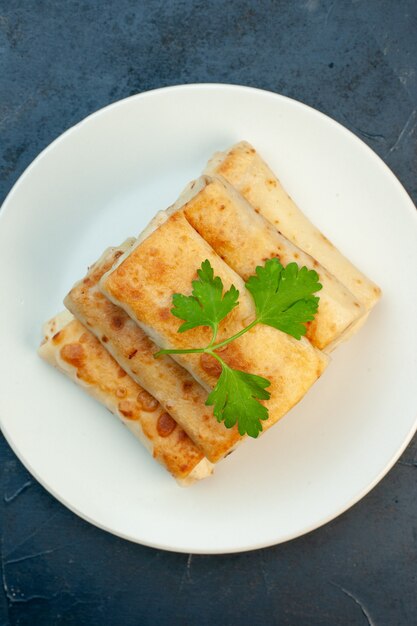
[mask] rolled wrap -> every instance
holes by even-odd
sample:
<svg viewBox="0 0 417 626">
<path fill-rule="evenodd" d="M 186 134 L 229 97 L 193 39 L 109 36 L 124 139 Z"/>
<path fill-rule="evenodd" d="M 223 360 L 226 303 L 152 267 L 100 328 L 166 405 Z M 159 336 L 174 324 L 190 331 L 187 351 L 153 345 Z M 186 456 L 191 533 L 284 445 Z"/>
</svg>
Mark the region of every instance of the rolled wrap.
<svg viewBox="0 0 417 626">
<path fill-rule="evenodd" d="M 186 434 L 163 408 L 125 373 L 91 333 L 67 311 L 58 315 L 44 325 L 44 339 L 39 349 L 40 356 L 65 374 L 116 415 L 145 446 L 156 460 L 166 468 L 177 480 L 181 485 L 185 486 L 212 473 L 212 466 Z"/>
<path fill-rule="evenodd" d="M 320 298 L 318 311 L 313 322 L 307 324 L 307 337 L 316 348 L 330 350 L 339 343 L 350 328 L 365 312 L 364 308 L 347 288 L 314 259 L 289 241 L 281 234 L 263 217 L 255 212 L 253 208 L 224 178 L 204 176 L 189 185 L 175 204 L 167 212 L 183 211 L 188 221 L 225 261 L 231 267 L 245 280 L 255 273 L 255 267 L 276 256 L 284 266 L 293 262 L 317 271 L 323 288 L 319 293 Z"/>
<path fill-rule="evenodd" d="M 108 300 L 99 290 L 97 285 L 102 276 L 111 268 L 119 257 L 131 247 L 135 240 L 131 238 L 119 247 L 107 249 L 101 257 L 90 269 L 85 278 L 76 283 L 64 300 L 65 306 L 86 326 L 90 329 L 124 370 L 139 384 L 157 399 L 163 407 L 187 433 L 194 442 L 213 463 L 218 461 L 242 439 L 236 428 L 229 430 L 214 417 L 212 407 L 204 406 L 208 394 L 185 369 L 168 356 L 155 359 L 154 355 L 159 349 L 144 332 L 127 314 L 124 310 Z"/>
<path fill-rule="evenodd" d="M 307 218 L 294 202 L 275 175 L 252 146 L 243 140 L 224 152 L 217 152 L 209 162 L 205 170 L 205 174 L 222 176 L 245 197 L 256 210 L 271 223 L 288 239 L 314 258 L 347 287 L 368 311 L 376 304 L 381 294 L 381 289 L 351 263 Z"/>
<path fill-rule="evenodd" d="M 211 331 L 205 327 L 199 327 L 183 333 L 177 332 L 181 323 L 171 312 L 173 293 L 191 294 L 192 288 L 191 282 L 197 277 L 196 270 L 205 259 L 209 260 L 216 275 L 222 279 L 225 291 L 234 283 L 240 292 L 239 305 L 220 323 L 217 341 L 221 341 L 233 335 L 253 320 L 255 316 L 254 304 L 241 279 L 213 250 L 191 226 L 182 213 L 174 213 L 142 242 L 138 242 L 132 250 L 120 257 L 114 268 L 105 274 L 100 281 L 100 288 L 107 297 L 126 311 L 157 344 L 164 348 L 184 349 L 207 346 L 211 339 Z M 269 378 L 271 397 L 266 404 L 270 416 L 263 424 L 264 430 L 271 426 L 299 401 L 327 366 L 327 357 L 315 348 L 304 338 L 299 341 L 276 329 L 260 324 L 224 348 L 220 355 L 231 367 Z M 214 387 L 220 374 L 218 362 L 207 354 L 172 355 L 178 363 L 187 369 L 201 385 L 210 390 Z"/>
</svg>

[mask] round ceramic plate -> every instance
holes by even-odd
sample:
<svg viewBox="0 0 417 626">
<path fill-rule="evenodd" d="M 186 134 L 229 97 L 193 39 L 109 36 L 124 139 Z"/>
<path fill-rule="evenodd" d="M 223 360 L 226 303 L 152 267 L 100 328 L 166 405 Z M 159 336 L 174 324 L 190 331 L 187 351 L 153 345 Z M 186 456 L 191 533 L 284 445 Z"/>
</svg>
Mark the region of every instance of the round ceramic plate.
<svg viewBox="0 0 417 626">
<path fill-rule="evenodd" d="M 321 113 L 288 98 L 255 89 L 224 85 L 189 85 L 158 90 L 129 98 L 99 111 L 61 136 L 34 161 L 11 191 L 0 214 L 0 381 L 0 412 L 4 434 L 23 463 L 48 490 L 73 511 L 99 527 L 139 543 L 171 550 L 199 553 L 233 552 L 269 546 L 301 535 L 336 517 L 366 494 L 392 466 L 412 436 L 416 426 L 416 335 L 417 301 L 413 285 L 417 271 L 417 221 L 414 207 L 401 185 L 384 163 L 354 135 Z M 140 232 L 155 213 L 171 204 L 188 181 L 198 176 L 211 154 L 242 139 L 250 141 L 259 150 L 301 208 L 354 263 L 382 287 L 383 298 L 358 334 L 334 353 L 329 368 L 300 404 L 262 438 L 247 442 L 217 467 L 213 477 L 187 489 L 180 488 L 111 414 L 36 355 L 42 323 L 63 308 L 62 299 L 72 285 L 105 248 Z"/>
</svg>

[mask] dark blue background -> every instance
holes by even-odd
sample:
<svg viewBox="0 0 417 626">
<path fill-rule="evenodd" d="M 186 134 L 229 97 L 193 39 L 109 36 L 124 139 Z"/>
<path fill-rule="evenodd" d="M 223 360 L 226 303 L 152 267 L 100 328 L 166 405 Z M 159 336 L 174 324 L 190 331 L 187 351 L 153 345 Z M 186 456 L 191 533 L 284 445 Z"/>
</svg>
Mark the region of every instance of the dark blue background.
<svg viewBox="0 0 417 626">
<path fill-rule="evenodd" d="M 334 117 L 368 143 L 392 168 L 413 198 L 417 200 L 417 3 L 413 0 L 299 0 L 219 1 L 150 1 L 0 0 L 0 202 L 32 159 L 59 134 L 91 112 L 125 96 L 161 86 L 193 82 L 232 82 L 260 87 L 294 97 Z M 124 542 L 89 525 L 61 506 L 33 480 L 2 439 L 0 443 L 1 465 L 1 564 L 0 623 L 30 626 L 60 624 L 79 626 L 170 624 L 193 625 L 325 625 L 406 626 L 417 624 L 417 443 L 412 444 L 389 475 L 359 504 L 329 525 L 291 543 L 251 553 L 211 557 L 167 553 Z"/>
</svg>

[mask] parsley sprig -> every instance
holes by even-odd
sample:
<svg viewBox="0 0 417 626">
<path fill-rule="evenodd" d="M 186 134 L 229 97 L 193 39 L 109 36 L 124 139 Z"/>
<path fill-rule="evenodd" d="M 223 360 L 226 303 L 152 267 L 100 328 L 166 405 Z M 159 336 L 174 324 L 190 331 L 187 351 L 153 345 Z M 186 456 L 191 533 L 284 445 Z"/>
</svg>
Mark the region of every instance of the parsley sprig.
<svg viewBox="0 0 417 626">
<path fill-rule="evenodd" d="M 205 260 L 197 272 L 199 279 L 192 281 L 192 295 L 174 294 L 171 314 L 184 321 L 177 331 L 182 333 L 199 326 L 211 327 L 212 331 L 211 341 L 206 347 L 186 349 L 168 349 L 157 352 L 154 357 L 164 354 L 206 353 L 212 356 L 221 364 L 222 370 L 218 381 L 206 400 L 206 405 L 213 405 L 213 413 L 219 422 L 223 421 L 227 428 L 232 428 L 237 422 L 239 434 L 256 438 L 262 430 L 262 422 L 268 418 L 268 409 L 259 401 L 270 399 L 270 392 L 265 389 L 270 386 L 270 381 L 260 376 L 231 368 L 221 357 L 217 351 L 238 338 L 258 324 L 271 326 L 288 334 L 299 340 L 306 332 L 306 323 L 313 320 L 318 308 L 319 298 L 313 295 L 322 288 L 317 273 L 305 267 L 299 268 L 295 262 L 283 267 L 276 257 L 256 268 L 256 273 L 247 280 L 246 287 L 254 300 L 256 315 L 255 319 L 238 333 L 218 343 L 216 341 L 220 323 L 238 304 L 239 291 L 232 285 L 229 290 L 223 293 L 223 284 L 219 276 L 215 276 L 209 260 Z"/>
</svg>

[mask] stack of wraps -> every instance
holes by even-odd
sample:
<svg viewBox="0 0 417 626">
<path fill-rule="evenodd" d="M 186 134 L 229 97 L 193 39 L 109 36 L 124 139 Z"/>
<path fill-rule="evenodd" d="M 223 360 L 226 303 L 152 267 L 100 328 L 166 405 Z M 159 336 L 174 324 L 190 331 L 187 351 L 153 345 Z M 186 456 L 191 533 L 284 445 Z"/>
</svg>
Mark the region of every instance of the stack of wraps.
<svg viewBox="0 0 417 626">
<path fill-rule="evenodd" d="M 322 286 L 318 311 L 313 322 L 308 323 L 306 336 L 298 340 L 272 327 L 259 324 L 222 349 L 221 357 L 231 367 L 267 378 L 270 382 L 270 399 L 263 402 L 270 413 L 263 425 L 264 432 L 285 415 L 306 393 L 323 372 L 329 361 L 328 353 L 360 327 L 380 296 L 380 289 L 350 263 L 311 223 L 291 199 L 276 177 L 249 143 L 241 142 L 226 152 L 214 154 L 201 178 L 189 184 L 176 202 L 164 212 L 159 213 L 137 239 L 129 239 L 117 247 L 107 249 L 65 298 L 66 311 L 46 323 L 39 353 L 47 360 L 96 398 L 121 420 L 181 485 L 188 485 L 211 474 L 215 464 L 231 452 L 245 437 L 240 435 L 236 426 L 228 428 L 214 417 L 212 407 L 206 405 L 207 395 L 215 386 L 221 371 L 218 361 L 206 354 L 177 354 L 153 357 L 159 349 L 187 349 L 208 345 L 212 331 L 206 327 L 198 327 L 183 333 L 177 333 L 181 322 L 170 313 L 175 292 L 190 296 L 198 268 L 207 258 L 226 290 L 233 285 L 239 290 L 239 303 L 220 324 L 217 338 L 219 342 L 237 333 L 255 318 L 254 303 L 244 283 L 266 260 L 277 257 L 284 266 L 291 262 L 317 271 Z"/>
</svg>

